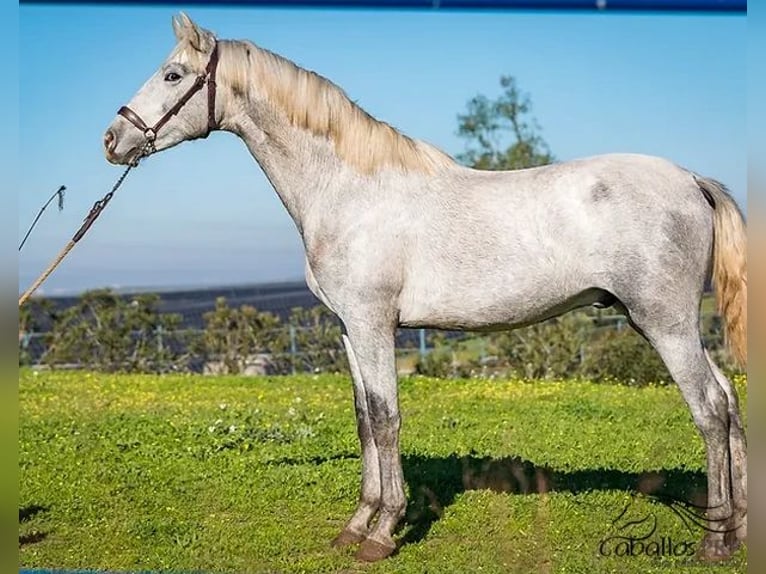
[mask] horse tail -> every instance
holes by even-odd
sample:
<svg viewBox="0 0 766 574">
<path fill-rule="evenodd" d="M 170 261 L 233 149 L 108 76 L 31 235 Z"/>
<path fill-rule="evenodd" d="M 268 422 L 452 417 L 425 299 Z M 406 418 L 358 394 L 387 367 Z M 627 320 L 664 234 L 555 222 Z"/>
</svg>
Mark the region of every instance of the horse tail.
<svg viewBox="0 0 766 574">
<path fill-rule="evenodd" d="M 745 222 L 738 207 L 723 184 L 712 179 L 695 176 L 696 183 L 714 209 L 714 235 L 712 275 L 713 285 L 715 289 L 718 313 L 725 321 L 725 339 L 729 350 L 739 365 L 745 368 L 747 361 L 747 242 Z"/>
</svg>

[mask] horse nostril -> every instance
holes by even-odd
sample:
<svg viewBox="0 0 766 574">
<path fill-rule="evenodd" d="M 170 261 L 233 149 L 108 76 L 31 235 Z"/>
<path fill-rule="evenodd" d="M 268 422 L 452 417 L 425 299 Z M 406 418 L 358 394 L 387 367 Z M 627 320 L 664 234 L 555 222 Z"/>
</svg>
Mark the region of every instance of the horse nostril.
<svg viewBox="0 0 766 574">
<path fill-rule="evenodd" d="M 116 138 L 114 134 L 111 130 L 107 130 L 104 136 L 104 146 L 107 151 L 113 151 L 116 146 Z"/>
</svg>

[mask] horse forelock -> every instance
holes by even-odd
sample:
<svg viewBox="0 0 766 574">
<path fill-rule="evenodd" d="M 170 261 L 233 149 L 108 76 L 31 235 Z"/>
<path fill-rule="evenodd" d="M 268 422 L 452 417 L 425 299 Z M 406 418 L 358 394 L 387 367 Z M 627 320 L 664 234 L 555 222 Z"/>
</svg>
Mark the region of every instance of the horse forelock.
<svg viewBox="0 0 766 574">
<path fill-rule="evenodd" d="M 181 64 L 187 65 L 194 71 L 199 73 L 204 70 L 206 63 L 206 55 L 192 47 L 188 40 L 179 41 L 168 58 L 168 62 L 177 62 Z"/>
<path fill-rule="evenodd" d="M 259 94 L 286 116 L 292 126 L 306 130 L 317 136 L 330 139 L 339 158 L 363 173 L 372 174 L 386 168 L 432 173 L 454 164 L 454 160 L 439 149 L 427 143 L 408 137 L 386 123 L 375 119 L 348 98 L 342 89 L 322 76 L 298 66 L 289 60 L 246 41 L 219 40 L 221 54 L 217 80 L 228 85 L 234 94 L 252 98 Z M 205 63 L 191 62 L 201 70 Z"/>
</svg>

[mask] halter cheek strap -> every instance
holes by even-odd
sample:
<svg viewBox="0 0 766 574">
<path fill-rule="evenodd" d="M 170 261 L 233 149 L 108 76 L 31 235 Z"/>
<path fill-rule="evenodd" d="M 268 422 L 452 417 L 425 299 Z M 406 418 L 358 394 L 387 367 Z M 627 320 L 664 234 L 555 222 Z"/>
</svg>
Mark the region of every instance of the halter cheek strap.
<svg viewBox="0 0 766 574">
<path fill-rule="evenodd" d="M 117 113 L 143 132 L 147 142 L 153 142 L 156 138 L 158 132 L 172 117 L 176 115 L 191 98 L 195 94 L 207 83 L 208 89 L 208 118 L 207 129 L 203 137 L 207 137 L 210 132 L 218 128 L 218 124 L 215 117 L 216 83 L 215 79 L 219 56 L 217 40 L 213 48 L 210 58 L 203 74 L 199 74 L 192 85 L 170 109 L 152 126 L 148 126 L 139 115 L 127 106 L 122 106 Z"/>
</svg>

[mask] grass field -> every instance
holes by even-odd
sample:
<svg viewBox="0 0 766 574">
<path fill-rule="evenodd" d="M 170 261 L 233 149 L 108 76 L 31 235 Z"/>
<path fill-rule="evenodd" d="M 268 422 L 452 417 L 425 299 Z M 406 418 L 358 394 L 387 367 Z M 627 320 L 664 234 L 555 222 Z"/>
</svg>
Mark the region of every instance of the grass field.
<svg viewBox="0 0 766 574">
<path fill-rule="evenodd" d="M 743 548 L 726 565 L 703 565 L 686 555 L 703 535 L 698 527 L 687 528 L 673 510 L 649 495 L 662 493 L 704 503 L 704 449 L 676 387 L 634 388 L 586 383 L 411 379 L 401 381 L 403 465 L 410 503 L 398 537 L 399 552 L 387 561 L 367 566 L 353 561 L 353 549 L 334 550 L 328 544 L 355 507 L 360 472 L 350 381 L 338 376 L 271 378 L 106 375 L 79 373 L 35 373 L 25 369 L 20 376 L 20 471 L 19 543 L 21 567 L 89 568 L 127 571 L 415 573 L 656 572 L 730 573 L 746 571 L 746 552 Z M 631 536 L 656 519 L 656 530 L 644 542 L 669 540 L 680 556 L 616 555 L 615 533 L 632 521 Z M 745 407 L 745 379 L 736 381 Z"/>
</svg>

